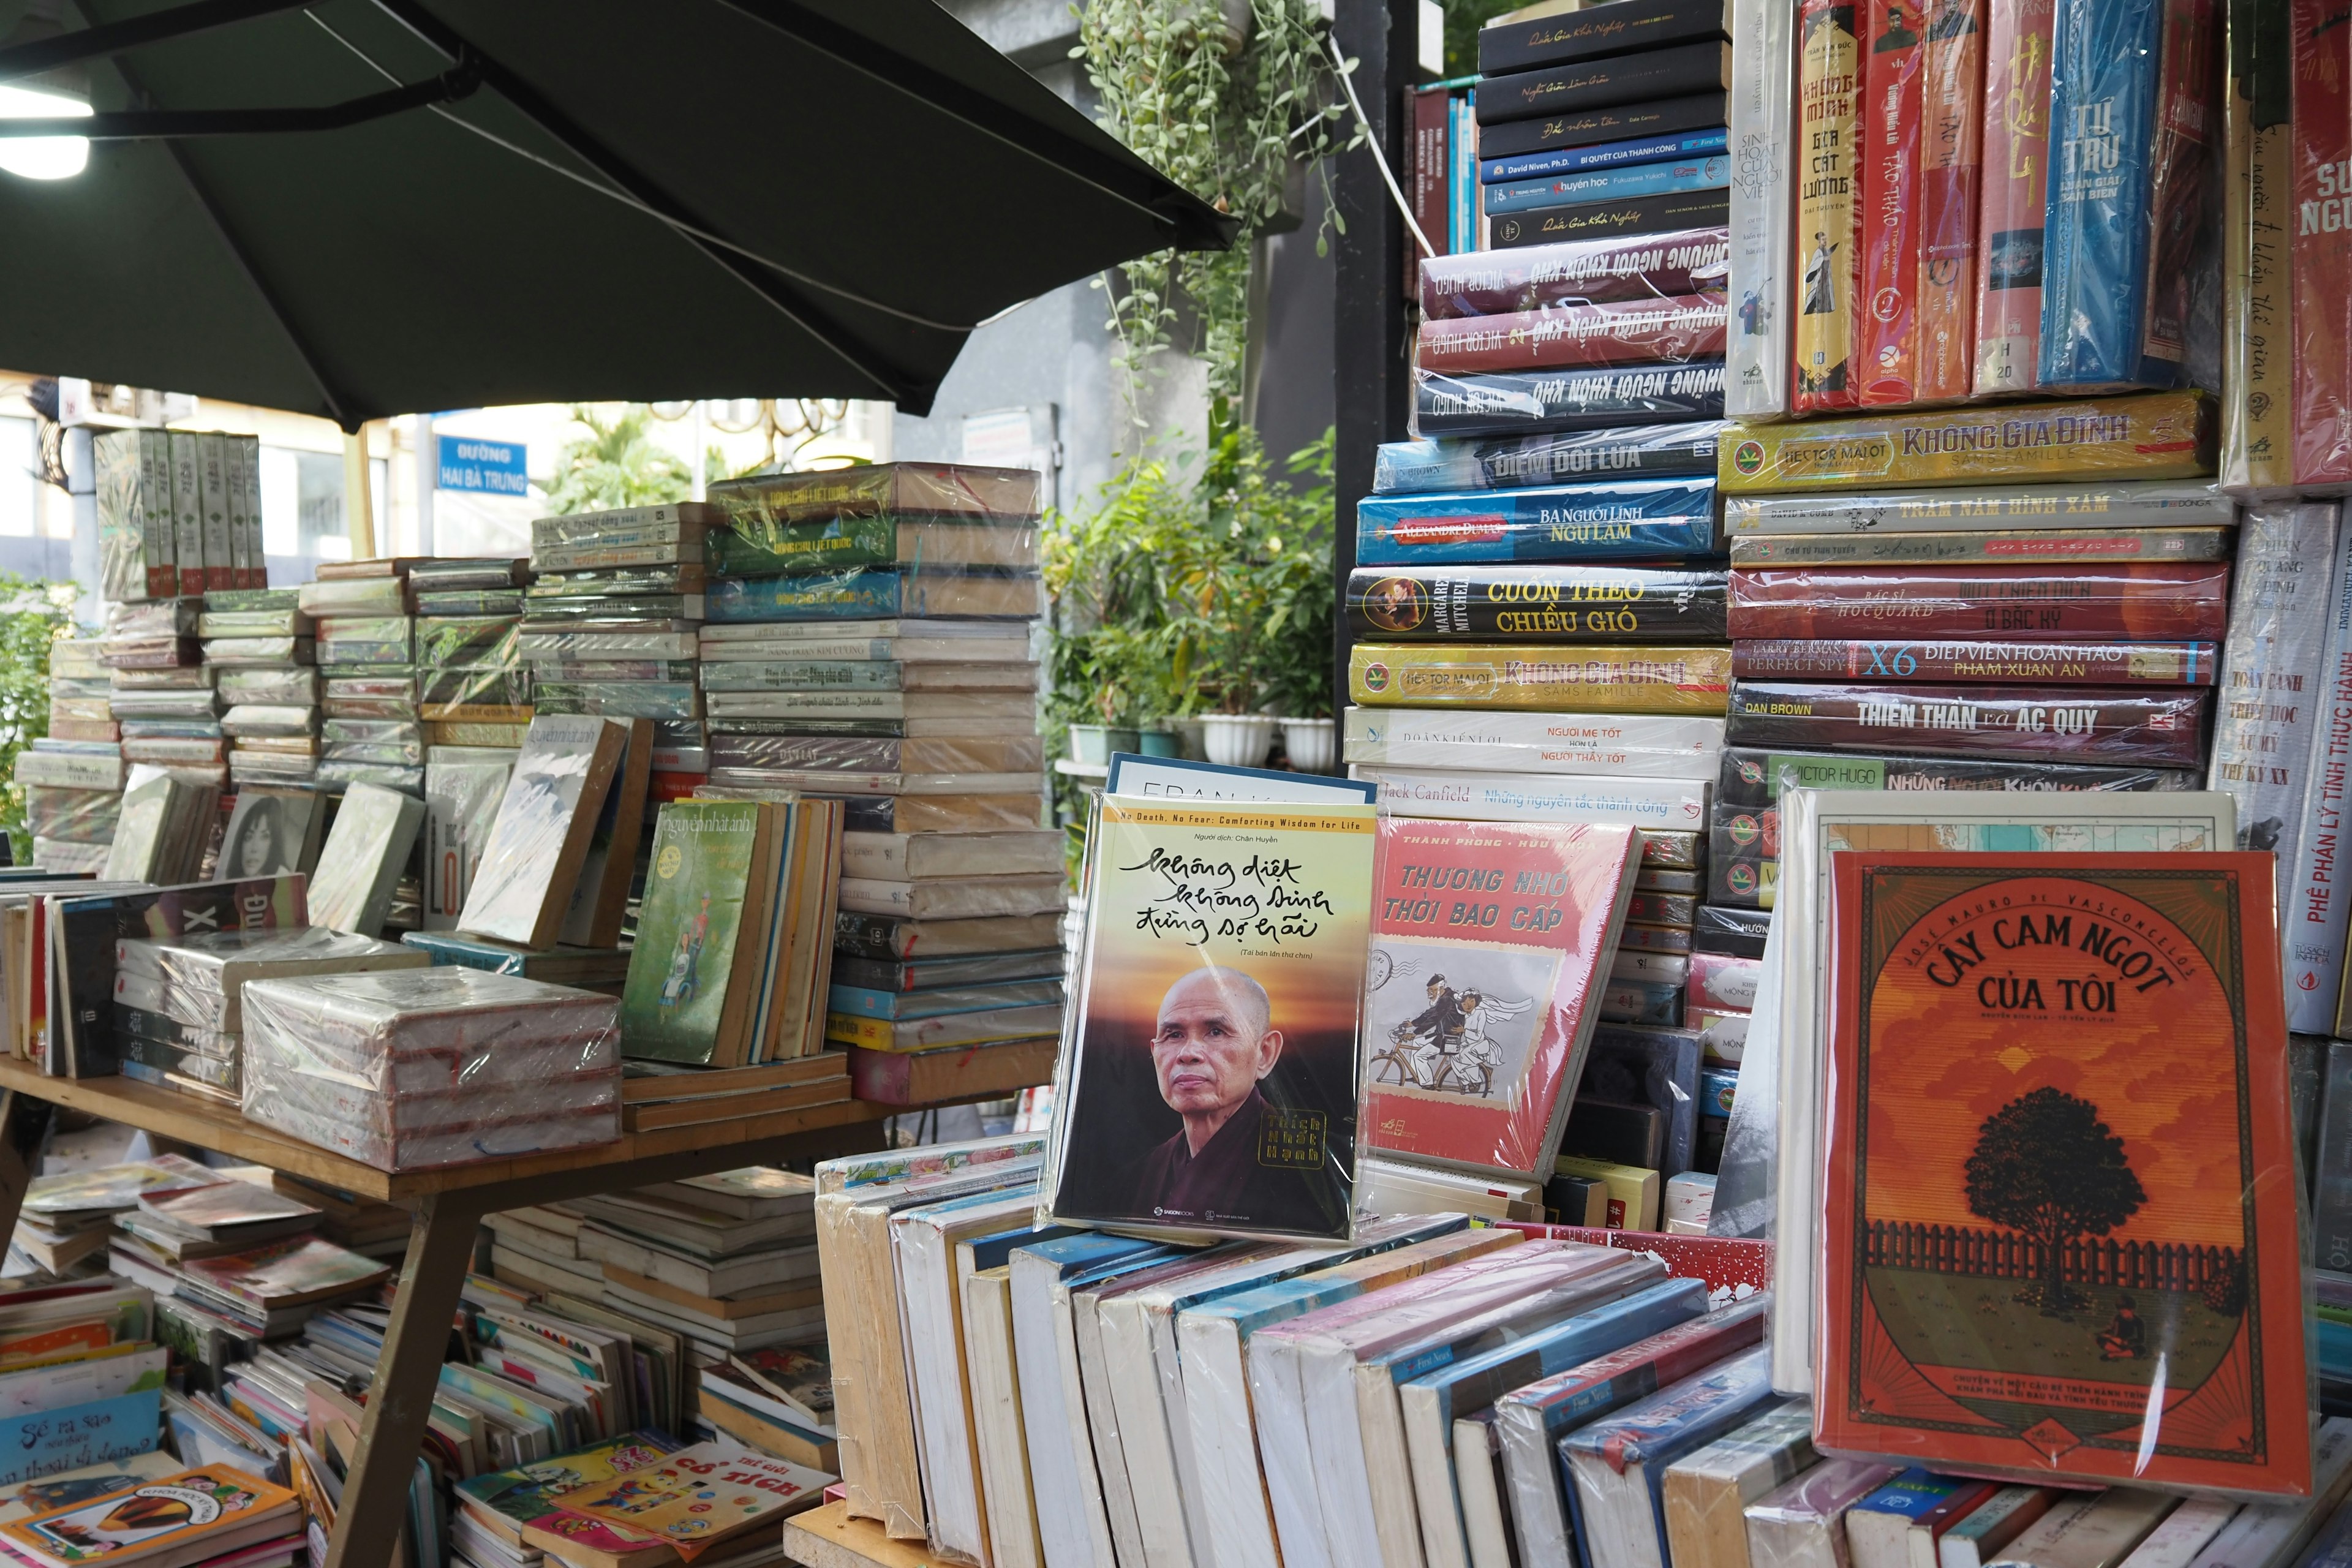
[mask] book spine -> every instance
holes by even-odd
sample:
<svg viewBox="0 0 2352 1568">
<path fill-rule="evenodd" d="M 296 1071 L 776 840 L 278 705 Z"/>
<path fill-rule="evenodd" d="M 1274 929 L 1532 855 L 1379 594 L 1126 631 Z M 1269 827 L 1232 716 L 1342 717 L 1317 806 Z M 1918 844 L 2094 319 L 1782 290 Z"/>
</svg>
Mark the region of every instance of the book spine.
<svg viewBox="0 0 2352 1568">
<path fill-rule="evenodd" d="M 1713 90 L 1651 103 L 1630 103 L 1580 112 L 1497 123 L 1485 128 L 1481 139 L 1484 159 L 1536 155 L 1555 151 L 1623 142 L 1678 133 L 1720 132 L 1727 121 L 1727 93 Z"/>
<path fill-rule="evenodd" d="M 861 569 L 844 572 L 762 579 L 728 579 L 712 583 L 705 602 L 708 617 L 712 622 L 812 619 L 845 619 L 894 616 L 899 614 L 901 578 L 897 572 L 886 569 Z"/>
<path fill-rule="evenodd" d="M 1728 231 L 1704 227 L 1663 235 L 1599 239 L 1573 247 L 1560 246 L 1536 255 L 1509 249 L 1434 260 L 1424 267 L 1421 294 L 1423 314 L 1431 321 L 1541 311 L 1559 306 L 1650 300 L 1710 292 L 1727 267 Z"/>
<path fill-rule="evenodd" d="M 1412 433 L 1420 437 L 1526 434 L 1531 431 L 1597 430 L 1638 422 L 1687 422 L 1720 418 L 1724 405 L 1723 366 L 1717 364 L 1676 367 L 1632 367 L 1548 373 L 1453 375 L 1414 369 Z"/>
<path fill-rule="evenodd" d="M 2053 175 L 2048 197 L 2039 377 L 2047 390 L 2079 392 L 2131 384 L 2139 374 L 2151 229 L 2151 176 L 2166 7 L 2163 0 L 2059 0 L 2055 16 L 2053 69 Z"/>
<path fill-rule="evenodd" d="M 2280 856 L 2284 898 L 2278 915 L 2284 959 L 2288 1029 L 2296 1033 L 2328 1034 L 2334 1030 L 2345 964 L 2347 906 L 2337 884 L 2345 841 L 2347 770 L 2352 768 L 2352 531 L 2337 526 L 2334 555 L 2334 592 L 2326 603 L 2326 644 L 2313 688 L 2301 695 L 2310 715 L 2310 746 L 2295 857 Z"/>
<path fill-rule="evenodd" d="M 221 445 L 226 531 L 234 587 L 242 590 L 254 586 L 250 531 L 247 526 L 248 499 L 247 495 L 242 438 L 223 436 Z"/>
<path fill-rule="evenodd" d="M 1555 177 L 1676 159 L 1701 158 L 1727 153 L 1731 143 L 1727 131 L 1698 131 L 1630 139 L 1619 142 L 1483 160 L 1480 178 L 1487 184 Z"/>
<path fill-rule="evenodd" d="M 2211 484 L 2192 482 L 2048 488 L 2011 486 L 1987 490 L 1726 498 L 1724 525 L 1727 536 L 1844 535 L 1868 530 L 1879 532 L 1944 532 L 1962 530 L 2194 528 L 2228 527 L 2237 521 L 2233 504 Z"/>
<path fill-rule="evenodd" d="M 1723 355 L 1727 313 L 1720 295 L 1694 295 L 1650 301 L 1569 305 L 1524 313 L 1424 321 L 1418 331 L 1416 363 L 1438 372 L 1465 373 L 1612 365 L 1622 363 L 1685 363 Z"/>
<path fill-rule="evenodd" d="M 1727 47 L 1719 40 L 1711 39 L 1592 61 L 1551 67 L 1487 78 L 1479 84 L 1475 113 L 1481 123 L 1533 118 L 1725 89 Z"/>
<path fill-rule="evenodd" d="M 1623 558 L 1710 552 L 1715 535 L 1714 482 L 1696 479 L 1631 481 L 1614 485 L 1518 489 L 1469 494 L 1367 498 L 1357 505 L 1358 562 L 1370 565 L 1391 565 Z"/>
<path fill-rule="evenodd" d="M 1729 195 L 1727 188 L 1669 194 L 1612 201 L 1568 204 L 1501 216 L 1491 222 L 1492 247 L 1497 248 L 1550 246 L 1566 242 L 1664 235 L 1689 228 L 1728 226 Z"/>
<path fill-rule="evenodd" d="M 1965 681 L 2115 685 L 2212 685 L 2215 679 L 2217 647 L 2213 643 L 2139 644 L 2111 642 L 2089 643 L 1885 642 L 1859 640 L 1745 639 L 1735 645 L 1733 667 L 1736 678 L 1783 680 Z"/>
<path fill-rule="evenodd" d="M 1804 0 L 1800 14 L 1799 90 L 1801 174 L 1798 185 L 1793 263 L 1799 291 L 1794 339 L 1796 358 L 1793 412 L 1805 415 L 1855 406 L 1857 399 L 1850 371 L 1855 335 L 1859 272 L 1857 117 L 1860 105 L 1861 57 L 1853 0 Z"/>
<path fill-rule="evenodd" d="M 201 499 L 203 545 L 207 591 L 244 586 L 236 577 L 229 521 L 226 466 L 227 437 L 215 434 L 199 435 L 199 483 Z"/>
<path fill-rule="evenodd" d="M 240 437 L 236 445 L 245 477 L 252 588 L 267 590 L 268 585 L 267 542 L 260 474 L 260 445 L 258 437 Z"/>
<path fill-rule="evenodd" d="M 2313 1262 L 2316 1267 L 2338 1271 L 2352 1270 L 2352 1042 L 2335 1040 L 2328 1045 L 2313 1199 Z"/>
<path fill-rule="evenodd" d="M 1584 710 L 1650 713 L 1721 713 L 1729 689 L 1730 650 L 1712 647 L 1560 648 L 1540 646 L 1492 645 L 1476 647 L 1358 644 L 1350 652 L 1349 687 L 1355 701 L 1394 706 L 1485 707 L 1538 710 L 1568 707 Z"/>
<path fill-rule="evenodd" d="M 1605 477 L 1713 476 L 1717 467 L 1717 426 L 1702 425 L 1624 429 L 1445 444 L 1411 442 L 1384 444 L 1377 449 L 1374 493 L 1426 493 L 1445 490 L 1551 485 Z"/>
<path fill-rule="evenodd" d="M 1487 76 L 1534 69 L 1586 57 L 1625 55 L 1724 34 L 1727 0 L 1696 0 L 1693 4 L 1644 5 L 1630 22 L 1574 12 L 1514 23 L 1497 23 L 1480 28 L 1477 49 L 1479 71 Z"/>
<path fill-rule="evenodd" d="M 170 494 L 174 530 L 175 558 L 178 567 L 178 592 L 183 595 L 196 595 L 211 585 L 205 568 L 204 521 L 200 478 L 200 437 L 193 432 L 169 433 L 171 472 Z"/>
<path fill-rule="evenodd" d="M 1730 184 L 1730 161 L 1719 153 L 1704 157 L 1656 162 L 1630 167 L 1591 171 L 1505 184 L 1485 184 L 1478 194 L 1482 212 L 1491 216 L 1539 207 L 1726 188 Z"/>
<path fill-rule="evenodd" d="M 1942 0 L 1927 20 L 1924 82 L 1922 208 L 1916 295 L 1915 397 L 1923 402 L 1958 401 L 1971 395 L 1974 354 L 1974 280 L 1982 162 L 1981 104 L 1985 83 L 1984 0 Z"/>
<path fill-rule="evenodd" d="M 1468 115 L 1466 99 L 1451 93 L 1446 98 L 1447 110 L 1445 188 L 1447 219 L 1444 249 L 1447 254 L 1460 254 L 1471 248 L 1465 241 L 1465 182 L 1463 174 L 1464 150 Z"/>
<path fill-rule="evenodd" d="M 2217 0 L 2166 0 L 2161 76 L 2155 112 L 2156 138 L 2149 174 L 2148 212 L 2151 227 L 2142 289 L 2145 304 L 2138 332 L 2141 358 L 2135 380 L 2148 386 L 2181 385 L 2188 380 L 2187 359 L 2197 279 L 2210 273 L 2210 228 L 2205 222 L 2217 126 L 2213 122 L 2219 26 Z"/>
<path fill-rule="evenodd" d="M 2031 390 L 2038 384 L 2045 205 L 2050 140 L 2050 64 L 2056 0 L 1990 0 L 1983 140 L 1983 184 L 1980 215 L 1981 245 L 1977 258 L 1975 394 L 1983 396 Z"/>
<path fill-rule="evenodd" d="M 2290 0 L 2251 0 L 2253 41 L 2245 167 L 2245 266 L 2243 300 L 2244 360 L 2242 377 L 2225 384 L 2242 392 L 2244 473 L 2231 478 L 2250 490 L 2276 493 L 2294 482 L 2293 385 L 2294 293 L 2288 266 L 2297 213 L 2294 197 L 2295 159 L 2291 111 L 2294 73 L 2289 40 Z"/>
<path fill-rule="evenodd" d="M 2294 482 L 2303 487 L 2352 481 L 2352 331 L 2347 331 L 2345 237 L 2352 229 L 2352 30 L 2340 0 L 2293 0 L 2291 6 L 2293 64 L 2292 102 L 2295 222 L 2289 262 L 2293 283 L 2293 376 Z"/>
<path fill-rule="evenodd" d="M 1860 270 L 1853 354 L 1857 400 L 1864 405 L 1905 405 L 1916 401 L 1916 356 L 1914 339 L 1924 189 L 1921 183 L 1923 121 L 1924 21 L 1916 6 L 1892 0 L 1872 3 L 1862 43 L 1862 97 L 1856 122 Z"/>
<path fill-rule="evenodd" d="M 1445 191 L 1451 162 L 1449 132 L 1450 100 L 1444 92 L 1415 92 L 1414 97 L 1413 206 L 1419 226 L 1434 256 L 1447 254 Z M 1414 266 L 1407 274 L 1417 285 L 1422 257 L 1416 245 Z"/>
<path fill-rule="evenodd" d="M 1361 637 L 1436 641 L 1497 638 L 1549 640 L 1717 640 L 1726 637 L 1727 591 L 1723 577 L 1712 574 L 1628 573 L 1578 565 L 1403 570 L 1358 569 L 1349 578 L 1345 597 L 1349 626 Z"/>
<path fill-rule="evenodd" d="M 1727 730 L 1727 744 L 1753 748 L 1930 752 L 2030 761 L 2055 757 L 2099 763 L 2190 767 L 2203 756 L 2200 732 L 2211 693 L 2200 690 L 2143 694 L 2095 689 L 2071 693 L 2048 693 L 1998 687 L 1861 686 L 1741 682 L 1733 689 Z"/>
<path fill-rule="evenodd" d="M 2226 624 L 2230 572 L 2226 563 L 2216 564 L 1960 568 L 1734 570 L 1730 575 L 1730 630 L 1733 637 L 1867 638 L 1897 632 L 1915 639 L 1972 638 L 2063 642 L 2120 637 L 2137 641 L 2220 641 Z"/>
<path fill-rule="evenodd" d="M 2229 559 L 2234 542 L 2232 531 L 2221 528 L 2187 529 L 2128 528 L 2116 530 L 2034 530 L 2011 532 L 1896 533 L 1880 536 L 1745 535 L 1731 541 L 1731 562 L 1736 566 L 1898 563 L 1932 564 L 2045 560 L 2053 562 L 2217 561 Z"/>
<path fill-rule="evenodd" d="M 1729 221 L 1731 246 L 1727 287 L 1735 322 L 1727 349 L 1727 411 L 1732 418 L 1775 418 L 1789 412 L 1793 293 L 1786 260 L 1793 252 L 1790 174 L 1794 161 L 1796 0 L 1733 0 L 1730 8 L 1735 47 L 1729 128 L 1731 174 Z"/>
<path fill-rule="evenodd" d="M 705 537 L 704 563 L 710 573 L 736 576 L 769 576 L 892 563 L 898 558 L 898 519 L 885 514 L 763 528 L 755 538 L 730 529 L 710 531 Z"/>
</svg>

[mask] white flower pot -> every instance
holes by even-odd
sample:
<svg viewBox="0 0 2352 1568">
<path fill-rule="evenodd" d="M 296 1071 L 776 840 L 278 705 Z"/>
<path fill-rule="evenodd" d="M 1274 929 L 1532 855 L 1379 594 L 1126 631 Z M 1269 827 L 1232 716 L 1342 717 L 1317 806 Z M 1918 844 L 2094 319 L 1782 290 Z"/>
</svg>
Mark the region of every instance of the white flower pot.
<svg viewBox="0 0 2352 1568">
<path fill-rule="evenodd" d="M 1293 770 L 1305 773 L 1327 773 L 1333 765 L 1336 751 L 1336 721 L 1331 719 L 1301 719 L 1283 718 L 1280 721 L 1283 731 L 1285 750 Z"/>
<path fill-rule="evenodd" d="M 1218 765 L 1254 767 L 1263 766 L 1271 745 L 1276 720 L 1269 714 L 1213 714 L 1202 716 L 1203 742 L 1208 761 Z"/>
</svg>

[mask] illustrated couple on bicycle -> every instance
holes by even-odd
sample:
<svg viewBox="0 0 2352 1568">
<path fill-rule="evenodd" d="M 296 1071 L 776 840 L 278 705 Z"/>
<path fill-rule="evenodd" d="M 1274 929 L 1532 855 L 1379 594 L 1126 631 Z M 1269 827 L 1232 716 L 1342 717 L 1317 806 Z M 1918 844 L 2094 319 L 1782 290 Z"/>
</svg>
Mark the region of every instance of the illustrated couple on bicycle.
<svg viewBox="0 0 2352 1568">
<path fill-rule="evenodd" d="M 1384 1080 L 1392 1068 L 1400 1083 L 1427 1089 L 1490 1098 L 1503 1058 L 1503 1047 L 1487 1032 L 1528 1009 L 1529 1001 L 1504 1002 L 1467 987 L 1457 993 L 1441 973 L 1434 973 L 1426 984 L 1427 1009 L 1392 1027 L 1389 1048 L 1379 1055 L 1379 1077 Z"/>
</svg>

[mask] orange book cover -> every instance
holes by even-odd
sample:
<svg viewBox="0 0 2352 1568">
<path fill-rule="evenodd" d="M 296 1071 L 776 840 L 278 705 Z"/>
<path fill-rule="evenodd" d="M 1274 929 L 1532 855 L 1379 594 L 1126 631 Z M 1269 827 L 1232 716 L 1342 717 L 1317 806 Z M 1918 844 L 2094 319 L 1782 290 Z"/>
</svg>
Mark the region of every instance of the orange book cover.
<svg viewBox="0 0 2352 1568">
<path fill-rule="evenodd" d="M 2248 1496 L 2309 1493 L 2309 1398 L 2272 857 L 2237 852 L 2194 855 L 1839 854 L 1831 928 L 1834 975 L 1816 1436 L 1822 1449 L 2029 1480 L 2206 1489 Z"/>
</svg>

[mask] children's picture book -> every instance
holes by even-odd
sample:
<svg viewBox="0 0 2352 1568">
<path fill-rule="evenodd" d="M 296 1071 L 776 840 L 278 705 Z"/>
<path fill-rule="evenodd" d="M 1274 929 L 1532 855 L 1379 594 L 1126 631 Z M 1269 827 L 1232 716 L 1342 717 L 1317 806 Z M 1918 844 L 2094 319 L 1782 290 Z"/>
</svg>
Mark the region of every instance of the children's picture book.
<svg viewBox="0 0 2352 1568">
<path fill-rule="evenodd" d="M 294 1493 L 225 1466 L 184 1470 L 0 1527 L 0 1538 L 11 1551 L 33 1563 L 60 1567 L 94 1563 L 191 1563 L 205 1560 L 257 1542 L 299 1531 L 299 1511 Z"/>
<path fill-rule="evenodd" d="M 671 1545 L 689 1563 L 712 1546 L 820 1503 L 831 1477 L 722 1440 L 679 1450 L 656 1463 L 562 1493 L 550 1500 L 551 1512 L 560 1519 L 581 1520 Z M 537 1527 L 561 1536 L 543 1519 Z"/>
<path fill-rule="evenodd" d="M 1843 854 L 1836 858 L 1829 935 L 1833 952 L 1816 1438 L 1822 1449 L 2042 1482 L 2189 1488 L 2250 1496 L 2307 1493 L 2312 1471 L 2293 1140 L 2271 857 L 2228 853 Z"/>
<path fill-rule="evenodd" d="M 1105 795 L 1090 839 L 1084 969 L 1058 1059 L 1053 1152 L 1039 1205 L 1055 1220 L 1342 1238 L 1351 1234 L 1358 1103 L 1357 1023 L 1368 944 L 1376 814 L 1371 805 L 1150 801 Z"/>
<path fill-rule="evenodd" d="M 1368 1071 L 1366 1146 L 1469 1170 L 1505 1173 L 1539 1181 L 1549 1176 L 1599 1012 L 1599 995 L 1632 893 L 1641 834 L 1623 825 L 1455 822 L 1389 816 L 1380 822 L 1371 949 L 1364 983 L 1364 1049 Z"/>
</svg>

